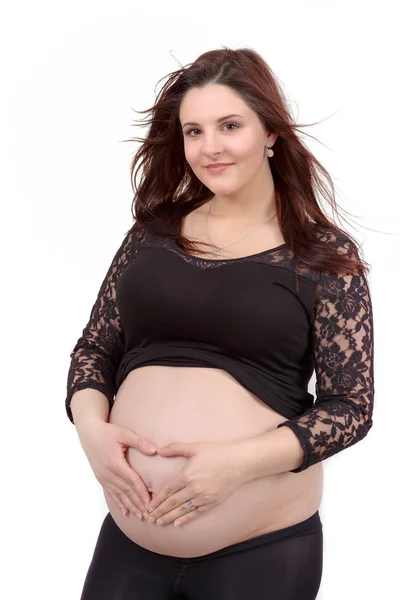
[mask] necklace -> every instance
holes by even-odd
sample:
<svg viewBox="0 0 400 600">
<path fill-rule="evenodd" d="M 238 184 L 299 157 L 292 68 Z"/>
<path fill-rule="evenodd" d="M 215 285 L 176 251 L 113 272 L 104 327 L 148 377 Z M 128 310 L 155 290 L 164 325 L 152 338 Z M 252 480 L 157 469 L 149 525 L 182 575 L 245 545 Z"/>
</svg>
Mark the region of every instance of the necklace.
<svg viewBox="0 0 400 600">
<path fill-rule="evenodd" d="M 238 243 L 244 239 L 245 239 L 251 235 L 254 231 L 263 225 L 269 223 L 274 217 L 276 213 L 274 213 L 272 217 L 267 221 L 264 222 L 259 225 L 248 234 L 242 238 L 241 238 L 235 242 L 224 247 L 219 247 L 215 245 L 210 236 L 207 221 L 208 223 L 208 217 L 211 211 L 212 203 L 214 201 L 211 201 L 209 210 L 206 216 L 206 222 L 207 234 L 211 242 L 215 247 L 215 248 L 211 253 L 212 255 L 217 256 L 220 254 L 221 250 L 223 250 Z"/>
</svg>

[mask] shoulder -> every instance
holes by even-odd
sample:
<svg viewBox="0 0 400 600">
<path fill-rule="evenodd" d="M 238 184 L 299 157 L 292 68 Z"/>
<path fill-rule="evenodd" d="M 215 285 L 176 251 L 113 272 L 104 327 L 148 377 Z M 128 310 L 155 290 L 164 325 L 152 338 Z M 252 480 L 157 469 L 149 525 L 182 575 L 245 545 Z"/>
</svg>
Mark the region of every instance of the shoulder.
<svg viewBox="0 0 400 600">
<path fill-rule="evenodd" d="M 112 268 L 120 272 L 132 259 L 137 253 L 140 241 L 138 235 L 136 228 L 133 226 L 127 231 L 122 235 L 122 241 L 120 241 L 112 262 Z"/>
<path fill-rule="evenodd" d="M 339 254 L 345 254 L 350 258 L 359 258 L 359 247 L 355 241 L 351 237 L 351 236 L 344 231 L 329 227 L 325 227 L 319 224 L 313 224 L 315 239 L 318 244 L 322 244 L 337 251 Z"/>
<path fill-rule="evenodd" d="M 142 225 L 141 227 L 137 221 L 131 227 L 126 233 L 123 241 L 123 245 L 124 245 L 129 254 L 135 254 L 137 251 L 139 246 L 143 240 L 147 237 L 148 233 Z"/>
</svg>

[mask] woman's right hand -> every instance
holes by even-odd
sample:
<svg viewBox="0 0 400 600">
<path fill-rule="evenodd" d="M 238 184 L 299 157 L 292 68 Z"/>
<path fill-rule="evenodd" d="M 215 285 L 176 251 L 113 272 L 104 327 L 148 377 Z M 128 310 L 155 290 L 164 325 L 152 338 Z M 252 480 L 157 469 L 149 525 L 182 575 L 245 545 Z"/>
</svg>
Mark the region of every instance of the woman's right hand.
<svg viewBox="0 0 400 600">
<path fill-rule="evenodd" d="M 95 475 L 105 492 L 114 502 L 124 514 L 129 514 L 125 511 L 132 511 L 134 515 L 139 512 L 147 516 L 147 507 L 151 500 L 147 487 L 139 475 L 130 466 L 126 459 L 125 453 L 128 448 L 132 447 L 149 456 L 156 455 L 158 448 L 152 442 L 129 429 L 99 420 L 85 427 L 85 429 L 78 432 L 80 442 Z"/>
</svg>

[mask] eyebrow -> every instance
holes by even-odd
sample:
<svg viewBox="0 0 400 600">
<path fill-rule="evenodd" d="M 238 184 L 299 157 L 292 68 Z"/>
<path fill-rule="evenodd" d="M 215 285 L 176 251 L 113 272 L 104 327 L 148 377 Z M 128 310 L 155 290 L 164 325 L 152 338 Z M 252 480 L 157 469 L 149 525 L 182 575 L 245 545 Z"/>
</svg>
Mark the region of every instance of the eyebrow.
<svg viewBox="0 0 400 600">
<path fill-rule="evenodd" d="M 243 118 L 241 115 L 237 114 L 231 114 L 227 115 L 218 119 L 217 120 L 216 122 L 218 123 L 226 119 L 233 117 L 238 117 Z M 186 125 L 196 125 L 194 126 L 200 125 L 199 123 L 195 122 L 186 122 L 183 126 L 182 124 L 182 128 Z"/>
</svg>

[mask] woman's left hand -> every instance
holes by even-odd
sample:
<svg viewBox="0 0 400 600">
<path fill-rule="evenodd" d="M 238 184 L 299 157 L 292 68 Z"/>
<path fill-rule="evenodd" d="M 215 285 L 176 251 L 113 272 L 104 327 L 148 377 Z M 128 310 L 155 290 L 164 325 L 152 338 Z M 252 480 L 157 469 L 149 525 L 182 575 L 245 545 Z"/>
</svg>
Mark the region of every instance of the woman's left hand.
<svg viewBox="0 0 400 600">
<path fill-rule="evenodd" d="M 175 525 L 186 523 L 196 518 L 197 514 L 208 510 L 220 504 L 240 485 L 245 481 L 243 475 L 243 447 L 240 442 L 206 442 L 204 443 L 173 443 L 158 449 L 157 454 L 166 457 L 183 456 L 189 459 L 184 467 L 173 480 L 169 482 L 154 495 L 149 506 L 150 517 L 160 525 L 165 525 L 175 520 Z M 187 503 L 190 499 L 197 508 L 192 510 Z M 162 523 L 156 520 L 162 517 Z"/>
</svg>

